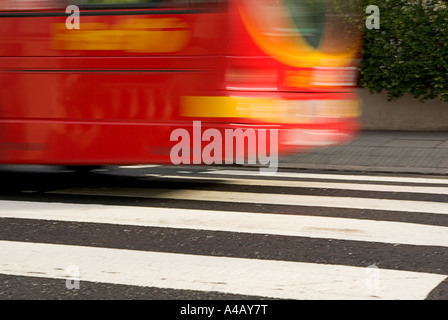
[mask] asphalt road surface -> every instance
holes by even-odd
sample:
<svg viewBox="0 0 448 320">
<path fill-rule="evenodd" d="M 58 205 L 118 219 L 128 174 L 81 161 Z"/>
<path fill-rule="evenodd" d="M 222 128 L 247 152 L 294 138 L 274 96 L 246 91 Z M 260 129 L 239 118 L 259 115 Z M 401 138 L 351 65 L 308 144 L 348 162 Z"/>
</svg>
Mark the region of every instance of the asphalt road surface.
<svg viewBox="0 0 448 320">
<path fill-rule="evenodd" d="M 262 176 L 256 168 L 224 167 L 173 167 L 151 166 L 110 167 L 82 174 L 56 167 L 7 167 L 0 167 L 0 299 L 142 299 L 173 300 L 368 299 L 448 299 L 448 177 L 429 175 L 401 175 L 341 172 L 296 171 L 280 171 L 274 176 Z"/>
</svg>

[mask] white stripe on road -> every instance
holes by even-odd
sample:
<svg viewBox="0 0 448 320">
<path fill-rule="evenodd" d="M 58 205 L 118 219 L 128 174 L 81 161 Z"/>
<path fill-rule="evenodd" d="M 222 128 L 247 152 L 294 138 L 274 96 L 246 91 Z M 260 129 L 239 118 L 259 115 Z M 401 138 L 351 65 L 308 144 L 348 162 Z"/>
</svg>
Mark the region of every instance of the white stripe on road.
<svg viewBox="0 0 448 320">
<path fill-rule="evenodd" d="M 432 274 L 380 269 L 306 263 L 192 255 L 150 252 L 88 247 L 0 241 L 0 273 L 10 275 L 66 279 L 61 285 L 71 284 L 73 280 L 79 280 L 79 290 L 83 288 L 82 281 L 185 290 L 212 291 L 226 293 L 290 299 L 379 299 L 422 300 L 438 285 L 444 280 L 446 276 Z M 67 267 L 73 272 L 73 265 L 79 272 L 74 279 L 72 273 L 66 274 Z"/>
<path fill-rule="evenodd" d="M 150 198 L 207 201 L 215 201 L 243 203 L 270 204 L 303 206 L 320 207 L 343 208 L 396 211 L 441 214 L 448 214 L 448 206 L 446 203 L 438 202 L 380 199 L 366 198 L 344 197 L 313 196 L 282 194 L 256 193 L 193 190 L 183 189 L 174 190 L 168 189 L 123 188 L 114 187 L 106 188 L 95 188 L 84 187 L 80 188 L 72 188 L 52 191 L 48 193 L 61 194 L 112 196 Z"/>
<path fill-rule="evenodd" d="M 448 184 L 448 179 L 427 178 L 411 177 L 406 177 L 366 175 L 355 175 L 333 174 L 318 174 L 308 173 L 286 172 L 278 172 L 273 175 L 265 175 L 268 177 L 276 177 L 300 179 L 322 179 L 341 180 L 364 181 L 392 182 L 409 183 L 438 184 Z M 264 177 L 263 172 L 243 170 L 212 170 L 201 172 L 202 174 L 230 175 L 235 176 L 251 176 Z"/>
<path fill-rule="evenodd" d="M 317 182 L 303 181 L 279 180 L 246 179 L 238 179 L 215 177 L 200 177 L 194 176 L 188 177 L 186 176 L 174 175 L 146 174 L 150 177 L 158 177 L 176 179 L 188 181 L 192 181 L 196 180 L 201 181 L 215 182 L 221 184 L 225 184 L 251 186 L 294 187 L 301 188 L 335 189 L 342 190 L 370 191 L 385 192 L 412 193 L 435 194 L 448 195 L 448 187 L 434 187 L 412 186 L 383 185 L 379 184 L 366 184 L 344 183 Z"/>
<path fill-rule="evenodd" d="M 147 169 L 160 167 L 160 165 L 127 165 L 123 166 L 119 166 L 120 169 Z"/>
<path fill-rule="evenodd" d="M 48 203 L 18 202 L 14 201 L 0 201 L 1 210 L 0 217 L 9 218 L 35 219 L 125 225 L 219 231 L 304 237 L 385 243 L 448 247 L 448 228 L 444 227 L 405 223 L 354 219 L 276 214 L 270 214 L 201 210 L 140 207 L 110 206 L 99 205 Z"/>
</svg>

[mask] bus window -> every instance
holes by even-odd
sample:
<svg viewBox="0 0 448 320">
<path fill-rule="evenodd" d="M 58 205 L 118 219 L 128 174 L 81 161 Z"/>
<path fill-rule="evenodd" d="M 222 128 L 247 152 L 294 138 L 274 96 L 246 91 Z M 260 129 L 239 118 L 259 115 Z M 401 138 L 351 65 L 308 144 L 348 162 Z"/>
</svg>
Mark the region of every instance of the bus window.
<svg viewBox="0 0 448 320">
<path fill-rule="evenodd" d="M 76 0 L 73 2 L 77 5 L 83 6 L 88 9 L 89 7 L 94 8 L 97 6 L 124 7 L 179 7 L 183 8 L 196 7 L 201 7 L 219 4 L 224 2 L 224 0 Z"/>
<path fill-rule="evenodd" d="M 84 9 L 105 9 L 109 8 L 113 9 L 126 8 L 140 8 L 163 7 L 178 7 L 182 8 L 205 7 L 212 7 L 225 2 L 225 0 L 69 0 L 71 1 L 63 0 L 0 0 L 0 11 L 25 10 L 40 10 L 47 9 L 64 8 L 69 5 L 77 5 Z"/>
<path fill-rule="evenodd" d="M 362 28 L 360 28 L 363 13 L 362 2 L 350 0 L 343 1 L 311 0 L 285 0 L 285 3 L 289 10 L 294 26 L 308 43 L 314 48 L 328 53 L 346 51 L 359 47 L 359 42 L 354 40 L 360 39 Z"/>
<path fill-rule="evenodd" d="M 62 2 L 59 0 L 2 0 L 0 3 L 0 11 L 13 10 L 35 10 L 46 9 L 59 8 L 63 6 Z"/>
<path fill-rule="evenodd" d="M 100 4 L 109 5 L 133 4 L 153 4 L 162 2 L 164 0 L 78 0 L 73 2 L 77 4 L 78 5 L 96 5 Z"/>
<path fill-rule="evenodd" d="M 326 11 L 326 0 L 312 0 L 314 1 L 306 0 L 301 1 L 293 0 L 286 0 L 285 2 L 289 10 L 293 20 L 297 28 L 302 35 L 314 49 L 318 47 L 324 34 Z"/>
</svg>

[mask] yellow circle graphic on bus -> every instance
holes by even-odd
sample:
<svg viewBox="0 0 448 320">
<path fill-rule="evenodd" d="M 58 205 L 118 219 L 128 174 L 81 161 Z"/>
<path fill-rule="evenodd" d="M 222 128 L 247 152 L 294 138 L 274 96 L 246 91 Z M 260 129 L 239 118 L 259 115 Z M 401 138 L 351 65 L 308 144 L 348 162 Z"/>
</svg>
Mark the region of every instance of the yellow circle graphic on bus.
<svg viewBox="0 0 448 320">
<path fill-rule="evenodd" d="M 345 2 L 334 0 L 238 0 L 238 6 L 239 12 L 245 26 L 251 37 L 261 50 L 287 65 L 297 67 L 311 67 L 315 66 L 330 67 L 341 67 L 349 65 L 358 57 L 362 42 L 362 0 L 351 0 Z"/>
</svg>

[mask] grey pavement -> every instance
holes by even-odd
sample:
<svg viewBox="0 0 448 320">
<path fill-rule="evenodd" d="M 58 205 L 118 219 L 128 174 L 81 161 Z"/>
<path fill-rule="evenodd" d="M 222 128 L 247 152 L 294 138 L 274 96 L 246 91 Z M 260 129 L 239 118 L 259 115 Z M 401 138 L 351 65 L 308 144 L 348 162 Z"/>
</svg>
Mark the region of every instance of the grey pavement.
<svg viewBox="0 0 448 320">
<path fill-rule="evenodd" d="M 395 131 L 362 131 L 352 142 L 343 145 L 316 149 L 301 153 L 284 156 L 279 159 L 279 167 L 285 168 L 358 171 L 414 173 L 435 174 L 448 174 L 448 132 L 417 132 Z"/>
</svg>

